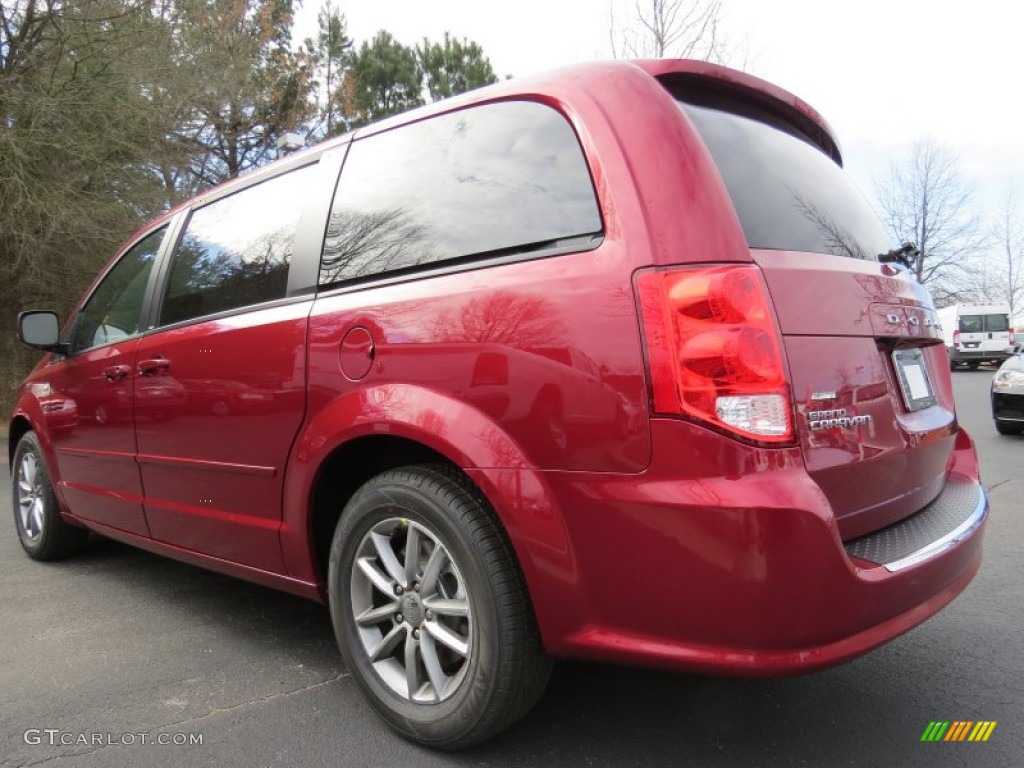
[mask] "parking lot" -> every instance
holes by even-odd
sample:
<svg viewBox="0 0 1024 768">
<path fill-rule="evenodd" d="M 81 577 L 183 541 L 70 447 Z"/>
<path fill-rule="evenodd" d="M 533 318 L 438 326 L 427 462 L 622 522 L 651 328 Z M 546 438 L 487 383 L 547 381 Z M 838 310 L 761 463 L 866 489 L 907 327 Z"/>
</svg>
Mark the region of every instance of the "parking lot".
<svg viewBox="0 0 1024 768">
<path fill-rule="evenodd" d="M 1020 766 L 1024 737 L 1024 591 L 1020 568 L 1024 526 L 1024 439 L 997 436 L 989 416 L 988 391 L 992 370 L 953 373 L 960 418 L 976 438 L 992 508 L 983 567 L 967 591 L 936 617 L 881 649 L 844 666 L 818 674 L 783 680 L 721 680 L 581 663 L 561 664 L 543 700 L 522 723 L 480 748 L 455 755 L 437 754 L 405 743 L 380 724 L 343 668 L 326 607 L 100 540 L 83 557 L 55 564 L 34 563 L 22 554 L 14 532 L 6 469 L 0 486 L 0 765 L 147 766 L 382 765 L 703 766 Z M 921 743 L 923 730 L 935 720 L 993 720 L 999 722 L 987 743 Z M 198 737 L 202 744 L 152 744 Z"/>
</svg>

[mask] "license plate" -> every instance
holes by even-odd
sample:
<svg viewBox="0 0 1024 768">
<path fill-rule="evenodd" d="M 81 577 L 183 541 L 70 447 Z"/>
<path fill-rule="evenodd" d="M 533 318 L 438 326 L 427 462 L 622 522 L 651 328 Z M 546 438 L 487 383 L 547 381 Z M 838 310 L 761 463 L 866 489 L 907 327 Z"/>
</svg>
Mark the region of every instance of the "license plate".
<svg viewBox="0 0 1024 768">
<path fill-rule="evenodd" d="M 977 348 L 980 346 L 980 342 L 968 342 L 964 344 L 963 343 L 964 348 L 971 348 L 969 349 Z"/>
<path fill-rule="evenodd" d="M 936 400 L 922 351 L 918 349 L 894 350 L 893 357 L 896 371 L 905 404 L 910 411 L 922 410 L 935 404 Z"/>
</svg>

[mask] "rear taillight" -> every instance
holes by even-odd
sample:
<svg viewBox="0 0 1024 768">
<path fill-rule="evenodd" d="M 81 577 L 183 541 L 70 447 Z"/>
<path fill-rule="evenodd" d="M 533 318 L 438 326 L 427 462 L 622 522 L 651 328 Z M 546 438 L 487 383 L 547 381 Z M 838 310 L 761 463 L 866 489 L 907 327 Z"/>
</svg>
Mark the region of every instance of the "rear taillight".
<svg viewBox="0 0 1024 768">
<path fill-rule="evenodd" d="M 953 335 L 953 347 L 959 347 L 960 343 L 960 330 L 954 330 Z"/>
<path fill-rule="evenodd" d="M 1015 344 L 1015 332 L 1014 328 L 1010 328 L 1009 331 L 1009 344 L 1011 345 Z"/>
<path fill-rule="evenodd" d="M 641 273 L 637 278 L 653 392 L 654 411 L 659 414 L 683 415 L 760 442 L 784 442 L 792 440 L 791 404 L 778 333 L 765 282 L 755 266 L 736 265 L 677 269 Z"/>
</svg>

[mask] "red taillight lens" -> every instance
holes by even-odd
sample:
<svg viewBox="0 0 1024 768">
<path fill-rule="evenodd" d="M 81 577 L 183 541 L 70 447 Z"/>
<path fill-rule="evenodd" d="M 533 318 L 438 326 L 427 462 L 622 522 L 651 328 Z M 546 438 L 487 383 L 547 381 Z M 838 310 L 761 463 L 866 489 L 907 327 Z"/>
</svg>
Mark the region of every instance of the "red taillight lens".
<svg viewBox="0 0 1024 768">
<path fill-rule="evenodd" d="M 960 330 L 954 330 L 953 335 L 953 347 L 959 347 L 960 343 Z"/>
<path fill-rule="evenodd" d="M 1013 345 L 1014 343 L 1015 345 L 1015 329 L 1010 327 L 1009 332 L 1009 344 Z"/>
<path fill-rule="evenodd" d="M 637 278 L 656 413 L 688 416 L 760 442 L 785 442 L 793 439 L 790 399 L 778 334 L 772 313 L 767 289 L 759 270 L 755 266 L 735 265 L 643 272 Z"/>
</svg>

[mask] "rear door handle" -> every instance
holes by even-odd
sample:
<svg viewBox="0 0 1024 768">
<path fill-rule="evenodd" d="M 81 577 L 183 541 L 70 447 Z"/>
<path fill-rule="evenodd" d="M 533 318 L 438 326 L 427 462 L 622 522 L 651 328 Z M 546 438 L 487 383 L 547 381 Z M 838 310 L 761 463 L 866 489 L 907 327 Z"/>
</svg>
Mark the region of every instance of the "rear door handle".
<svg viewBox="0 0 1024 768">
<path fill-rule="evenodd" d="M 103 374 L 106 379 L 111 382 L 114 382 L 128 377 L 130 371 L 130 367 L 126 365 L 115 365 L 103 369 Z"/>
<path fill-rule="evenodd" d="M 164 358 L 156 358 L 140 361 L 137 365 L 137 370 L 140 375 L 151 376 L 160 373 L 165 373 L 170 367 L 170 361 Z"/>
</svg>

